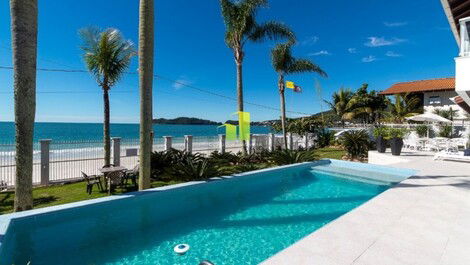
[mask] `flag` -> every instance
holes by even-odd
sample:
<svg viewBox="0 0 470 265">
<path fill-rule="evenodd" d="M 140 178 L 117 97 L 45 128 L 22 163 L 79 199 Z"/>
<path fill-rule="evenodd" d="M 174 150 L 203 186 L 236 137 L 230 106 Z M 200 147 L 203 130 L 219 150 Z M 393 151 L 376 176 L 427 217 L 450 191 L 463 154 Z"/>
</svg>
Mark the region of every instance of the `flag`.
<svg viewBox="0 0 470 265">
<path fill-rule="evenodd" d="M 248 141 L 250 138 L 250 113 L 248 112 L 238 112 L 239 118 L 239 136 L 240 140 L 244 140 Z"/>
<path fill-rule="evenodd" d="M 293 89 L 295 88 L 295 83 L 291 81 L 286 81 L 286 88 Z"/>
<path fill-rule="evenodd" d="M 218 127 L 225 127 L 226 131 L 226 140 L 237 140 L 237 127 L 236 125 L 228 124 L 227 123 L 220 126 Z"/>
<path fill-rule="evenodd" d="M 295 85 L 293 91 L 299 93 L 303 92 L 302 91 L 302 88 L 299 86 Z"/>
</svg>

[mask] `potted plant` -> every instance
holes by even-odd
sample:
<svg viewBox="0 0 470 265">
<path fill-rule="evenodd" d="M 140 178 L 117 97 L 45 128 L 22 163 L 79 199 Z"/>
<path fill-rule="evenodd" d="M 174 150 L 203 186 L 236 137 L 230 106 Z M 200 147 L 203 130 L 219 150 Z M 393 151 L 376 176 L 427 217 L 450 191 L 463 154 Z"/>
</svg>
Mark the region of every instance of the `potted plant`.
<svg viewBox="0 0 470 265">
<path fill-rule="evenodd" d="M 386 127 L 378 127 L 374 129 L 373 134 L 375 138 L 376 142 L 377 151 L 380 153 L 385 153 L 387 145 L 387 143 L 386 139 L 388 135 L 388 128 Z"/>
<path fill-rule="evenodd" d="M 389 133 L 387 137 L 389 139 L 392 153 L 392 155 L 399 156 L 401 153 L 403 145 L 403 139 L 405 135 L 407 132 L 407 130 L 402 128 L 389 128 Z"/>
</svg>

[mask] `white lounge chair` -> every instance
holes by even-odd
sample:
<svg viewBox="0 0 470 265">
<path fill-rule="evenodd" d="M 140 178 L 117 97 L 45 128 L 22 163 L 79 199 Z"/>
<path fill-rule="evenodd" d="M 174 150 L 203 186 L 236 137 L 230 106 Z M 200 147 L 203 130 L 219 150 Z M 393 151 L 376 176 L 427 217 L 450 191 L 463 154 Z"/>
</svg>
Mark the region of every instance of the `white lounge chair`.
<svg viewBox="0 0 470 265">
<path fill-rule="evenodd" d="M 437 153 L 436 153 L 434 157 L 434 160 L 450 160 L 455 161 L 470 162 L 470 156 L 464 156 L 464 152 L 452 152 L 442 151 Z"/>
</svg>

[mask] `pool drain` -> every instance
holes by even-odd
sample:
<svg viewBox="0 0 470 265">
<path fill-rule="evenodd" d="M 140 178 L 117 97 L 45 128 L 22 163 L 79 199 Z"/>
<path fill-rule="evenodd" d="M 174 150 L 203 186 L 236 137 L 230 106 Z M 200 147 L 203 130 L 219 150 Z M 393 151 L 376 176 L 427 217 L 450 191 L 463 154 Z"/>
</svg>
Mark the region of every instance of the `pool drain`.
<svg viewBox="0 0 470 265">
<path fill-rule="evenodd" d="M 187 244 L 179 244 L 174 247 L 174 252 L 180 255 L 184 255 L 190 248 L 191 247 Z"/>
</svg>

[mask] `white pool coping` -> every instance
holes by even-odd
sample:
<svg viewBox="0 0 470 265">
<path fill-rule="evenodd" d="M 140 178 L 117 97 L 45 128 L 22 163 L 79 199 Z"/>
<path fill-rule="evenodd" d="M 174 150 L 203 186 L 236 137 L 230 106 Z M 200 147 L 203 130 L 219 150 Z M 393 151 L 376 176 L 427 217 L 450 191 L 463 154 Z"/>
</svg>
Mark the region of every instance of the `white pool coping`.
<svg viewBox="0 0 470 265">
<path fill-rule="evenodd" d="M 355 264 L 379 265 L 411 264 L 415 265 L 452 264 L 470 264 L 470 183 L 470 163 L 443 161 L 433 161 L 431 157 L 420 154 L 405 154 L 401 157 L 392 157 L 389 153 L 387 159 L 381 154 L 379 159 L 372 157 L 375 162 L 398 168 L 411 168 L 419 171 L 415 175 L 323 227 L 265 261 L 262 265 L 287 264 L 311 264 L 332 265 Z M 378 156 L 373 153 L 368 156 Z"/>
<path fill-rule="evenodd" d="M 351 167 L 357 169 L 366 171 L 370 170 L 381 171 L 386 170 L 397 174 L 397 181 L 400 181 L 414 173 L 414 170 L 402 169 L 395 169 L 378 165 L 373 165 L 354 163 L 331 159 L 317 160 L 319 161 L 301 163 L 275 167 L 226 176 L 212 178 L 206 181 L 195 181 L 160 187 L 121 195 L 116 195 L 100 198 L 87 200 L 71 203 L 48 207 L 40 208 L 22 212 L 0 215 L 0 247 L 4 243 L 5 235 L 11 222 L 16 219 L 44 214 L 64 210 L 98 204 L 140 196 L 158 191 L 163 191 L 181 188 L 189 186 L 204 184 L 205 183 L 215 181 L 252 175 L 259 173 L 275 171 L 282 169 L 305 166 L 310 167 L 318 165 L 323 165 L 333 163 L 340 166 Z"/>
</svg>

